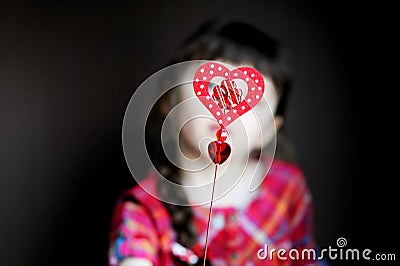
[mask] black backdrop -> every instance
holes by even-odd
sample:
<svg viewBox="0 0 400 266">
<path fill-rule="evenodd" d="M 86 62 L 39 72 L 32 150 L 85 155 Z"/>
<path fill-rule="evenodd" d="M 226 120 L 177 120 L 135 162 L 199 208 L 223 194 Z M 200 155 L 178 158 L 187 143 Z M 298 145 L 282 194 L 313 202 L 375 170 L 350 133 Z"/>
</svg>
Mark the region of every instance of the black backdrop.
<svg viewBox="0 0 400 266">
<path fill-rule="evenodd" d="M 206 19 L 226 15 L 252 23 L 281 40 L 291 52 L 295 80 L 286 127 L 296 147 L 299 162 L 309 182 L 315 203 L 316 236 L 320 247 L 335 246 L 337 237 L 346 237 L 351 248 L 370 248 L 377 251 L 398 253 L 396 222 L 393 215 L 396 211 L 395 156 L 387 156 L 386 147 L 397 148 L 394 129 L 396 109 L 391 97 L 394 85 L 388 81 L 390 69 L 386 62 L 392 60 L 389 37 L 396 32 L 388 32 L 392 19 L 385 5 L 352 4 L 336 1 L 326 5 L 302 1 L 263 1 L 221 2 L 205 0 L 201 1 L 148 1 L 144 3 L 107 1 L 94 2 L 66 1 L 0 4 L 0 265 L 106 265 L 108 226 L 115 198 L 123 188 L 133 184 L 122 153 L 121 124 L 125 108 L 136 87 L 148 76 L 162 67 L 177 49 L 181 41 Z"/>
</svg>

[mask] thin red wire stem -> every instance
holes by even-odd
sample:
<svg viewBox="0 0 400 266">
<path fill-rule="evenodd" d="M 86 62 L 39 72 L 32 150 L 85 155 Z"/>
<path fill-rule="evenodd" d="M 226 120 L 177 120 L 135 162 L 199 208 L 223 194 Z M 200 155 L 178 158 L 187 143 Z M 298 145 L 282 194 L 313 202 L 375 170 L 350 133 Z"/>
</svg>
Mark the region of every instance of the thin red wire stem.
<svg viewBox="0 0 400 266">
<path fill-rule="evenodd" d="M 212 193 L 211 199 L 209 212 L 208 219 L 206 235 L 205 249 L 204 254 L 203 266 L 207 265 L 206 264 L 206 262 L 208 247 L 208 241 L 210 225 L 211 218 L 212 214 L 212 210 L 214 195 L 216 180 L 218 164 L 216 164 L 215 169 L 213 184 Z"/>
</svg>

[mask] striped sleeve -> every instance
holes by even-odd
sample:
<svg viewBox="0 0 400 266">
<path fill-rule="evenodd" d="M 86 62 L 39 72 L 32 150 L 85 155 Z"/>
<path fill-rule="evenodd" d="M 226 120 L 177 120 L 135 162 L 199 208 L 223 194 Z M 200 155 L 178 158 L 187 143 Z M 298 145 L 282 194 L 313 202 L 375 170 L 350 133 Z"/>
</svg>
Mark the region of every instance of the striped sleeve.
<svg viewBox="0 0 400 266">
<path fill-rule="evenodd" d="M 114 213 L 110 238 L 109 261 L 109 265 L 112 266 L 118 265 L 123 259 L 132 257 L 146 259 L 153 262 L 153 265 L 158 265 L 157 257 L 158 245 L 157 231 L 150 216 L 145 208 L 138 204 L 128 201 L 117 204 Z"/>
<path fill-rule="evenodd" d="M 290 224 L 291 226 L 293 248 L 297 250 L 300 254 L 305 253 L 304 257 L 302 259 L 293 261 L 294 265 L 325 265 L 325 261 L 318 261 L 318 255 L 319 251 L 314 236 L 314 222 L 312 197 L 304 177 L 301 172 L 297 172 L 296 176 L 293 178 L 295 188 L 293 194 L 293 198 L 291 206 Z"/>
</svg>

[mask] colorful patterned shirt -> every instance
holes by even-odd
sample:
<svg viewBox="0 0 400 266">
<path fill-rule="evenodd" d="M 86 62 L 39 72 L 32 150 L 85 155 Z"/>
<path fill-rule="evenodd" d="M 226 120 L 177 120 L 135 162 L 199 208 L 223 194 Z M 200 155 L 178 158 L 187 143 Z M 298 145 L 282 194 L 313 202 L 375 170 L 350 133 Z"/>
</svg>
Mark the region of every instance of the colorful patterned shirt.
<svg viewBox="0 0 400 266">
<path fill-rule="evenodd" d="M 309 190 L 303 175 L 299 168 L 293 164 L 275 160 L 267 176 L 259 188 L 259 193 L 246 209 L 242 210 L 228 207 L 213 208 L 209 237 L 209 244 L 207 256 L 213 266 L 240 265 L 318 265 L 322 263 L 317 260 L 307 260 L 307 252 L 301 257 L 303 249 L 316 249 L 313 233 L 312 200 Z M 173 248 L 175 244 L 175 235 L 168 212 L 162 203 L 154 197 L 150 195 L 137 185 L 126 191 L 117 202 L 111 226 L 109 258 L 109 266 L 115 266 L 125 258 L 132 257 L 148 259 L 156 266 L 166 266 L 173 265 Z M 205 243 L 208 214 L 208 207 L 192 207 L 194 214 L 194 223 L 198 233 L 198 243 L 189 249 L 189 253 L 202 257 Z M 147 188 L 153 188 L 152 193 L 156 193 L 156 180 L 150 177 L 144 180 Z M 277 250 L 282 249 L 287 251 L 278 257 Z"/>
</svg>

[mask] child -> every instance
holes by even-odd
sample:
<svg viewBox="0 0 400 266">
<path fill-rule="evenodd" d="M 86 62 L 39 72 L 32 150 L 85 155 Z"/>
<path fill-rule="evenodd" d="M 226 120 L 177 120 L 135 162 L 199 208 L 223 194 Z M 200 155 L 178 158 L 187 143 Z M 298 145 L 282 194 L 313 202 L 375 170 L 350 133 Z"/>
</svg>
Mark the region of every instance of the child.
<svg viewBox="0 0 400 266">
<path fill-rule="evenodd" d="M 246 66 L 255 68 L 263 75 L 266 85 L 266 97 L 273 112 L 273 120 L 257 122 L 249 112 L 242 116 L 239 124 L 228 128 L 229 136 L 232 152 L 229 164 L 221 165 L 220 172 L 216 187 L 223 196 L 214 202 L 207 254 L 207 265 L 305 265 L 318 264 L 318 260 L 294 259 L 286 254 L 286 259 L 275 254 L 272 259 L 267 256 L 272 249 L 296 249 L 299 253 L 306 248 L 315 248 L 313 233 L 311 196 L 303 175 L 297 166 L 290 162 L 291 150 L 282 137 L 282 126 L 287 97 L 290 86 L 290 76 L 281 49 L 276 41 L 252 26 L 237 22 L 216 21 L 203 26 L 193 36 L 188 39 L 172 63 L 202 59 L 226 63 L 235 67 Z M 187 89 L 176 93 L 167 93 L 157 104 L 149 116 L 150 130 L 146 130 L 146 142 L 149 146 L 149 155 L 157 168 L 168 179 L 178 184 L 184 185 L 179 193 L 170 193 L 150 177 L 141 181 L 153 185 L 157 198 L 143 192 L 142 188 L 137 185 L 124 192 L 117 202 L 111 227 L 109 259 L 110 265 L 133 266 L 157 265 L 161 266 L 176 265 L 203 265 L 204 248 L 209 205 L 195 206 L 183 206 L 167 203 L 161 200 L 167 197 L 175 197 L 186 203 L 208 203 L 212 192 L 192 193 L 186 187 L 197 186 L 213 181 L 214 165 L 209 165 L 196 172 L 183 171 L 173 164 L 162 151 L 160 136 L 162 124 L 177 99 L 184 100 L 193 97 L 193 90 Z M 212 121 L 198 119 L 193 122 L 182 123 L 183 127 L 179 133 L 179 147 L 183 153 L 178 156 L 178 161 L 183 161 L 184 156 L 197 159 L 196 163 L 210 161 L 206 152 L 199 150 L 199 143 L 203 136 L 214 134 L 217 129 Z M 275 158 L 266 177 L 262 170 L 267 171 L 267 166 L 257 171 L 258 161 L 264 162 L 260 155 L 266 143 L 272 140 L 270 130 L 278 129 L 278 146 Z M 179 118 L 186 121 L 204 106 L 194 104 L 188 107 L 182 107 Z M 253 193 L 248 192 L 250 180 L 263 180 L 261 186 Z M 227 176 L 235 180 L 240 177 L 240 181 L 231 189 L 231 184 L 226 185 Z M 247 149 L 242 147 L 240 139 L 245 133 L 248 141 Z M 263 136 L 259 136 L 258 125 L 263 131 Z M 251 160 L 247 162 L 249 155 Z"/>
</svg>

